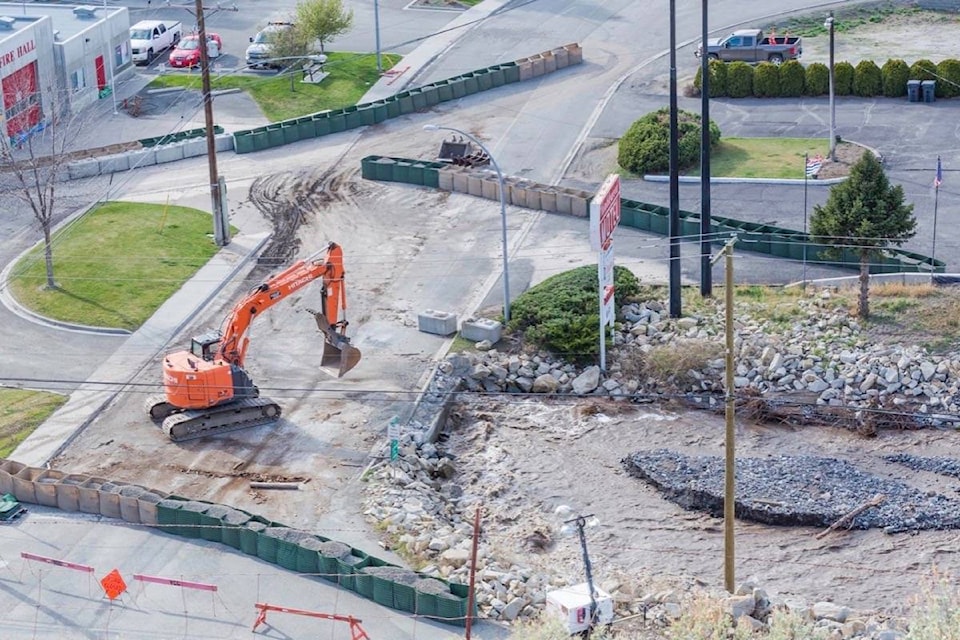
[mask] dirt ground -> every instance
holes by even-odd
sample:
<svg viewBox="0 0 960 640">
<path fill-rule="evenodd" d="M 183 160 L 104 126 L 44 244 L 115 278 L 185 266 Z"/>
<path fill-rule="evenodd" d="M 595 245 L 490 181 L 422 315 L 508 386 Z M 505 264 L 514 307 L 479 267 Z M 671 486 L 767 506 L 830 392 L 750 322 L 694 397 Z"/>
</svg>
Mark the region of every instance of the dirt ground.
<svg viewBox="0 0 960 640">
<path fill-rule="evenodd" d="M 418 339 L 411 319 L 414 302 L 443 276 L 452 252 L 470 253 L 472 247 L 451 248 L 442 242 L 444 231 L 453 227 L 485 229 L 479 212 L 462 198 L 365 182 L 353 168 L 332 172 L 295 171 L 261 179 L 242 208 L 258 205 L 283 231 L 278 256 L 296 247 L 301 255 L 344 237 L 372 248 L 350 261 L 352 320 L 362 333 L 356 343 L 386 376 L 365 378 L 363 364 L 348 382 L 327 381 L 303 354 L 319 353 L 315 333 L 280 332 L 279 327 L 304 323 L 303 314 L 293 305 L 276 310 L 253 329 L 257 354 L 250 367 L 255 380 L 283 401 L 285 419 L 276 427 L 233 432 L 211 447 L 205 440 L 172 445 L 143 419 L 140 393 L 126 394 L 75 440 L 54 466 L 132 481 L 192 497 L 220 501 L 376 550 L 376 536 L 359 512 L 362 483 L 356 482 L 371 454 L 378 452 L 386 419 L 406 408 L 437 354 L 414 342 L 386 351 L 379 341 L 386 335 Z M 599 401 L 545 401 L 505 398 L 465 398 L 448 444 L 457 455 L 466 490 L 485 494 L 484 534 L 497 553 L 582 581 L 582 563 L 576 539 L 558 539 L 548 552 L 531 551 L 524 539 L 538 529 L 555 539 L 559 523 L 552 510 L 564 503 L 580 514 L 595 513 L 600 525 L 588 530 L 589 552 L 600 583 L 615 580 L 641 596 L 655 585 L 677 582 L 718 587 L 723 584 L 723 528 L 720 520 L 681 509 L 623 471 L 619 460 L 639 448 L 669 448 L 692 454 L 723 455 L 723 416 L 674 408 Z M 798 596 L 808 601 L 831 600 L 860 609 L 898 612 L 932 567 L 960 573 L 960 531 L 889 535 L 878 531 L 840 532 L 817 541 L 814 530 L 770 527 L 738 522 L 736 542 L 737 580 L 753 576 L 772 593 Z M 872 440 L 838 429 L 799 429 L 741 422 L 737 424 L 737 455 L 752 456 L 813 452 L 844 458 L 867 470 L 949 495 L 957 491 L 956 481 L 908 471 L 879 459 L 882 454 L 899 452 L 960 458 L 960 443 L 952 431 L 882 432 Z M 839 57 L 855 61 L 846 48 L 856 37 L 864 52 L 875 51 L 880 42 L 951 42 L 954 26 L 945 22 L 942 32 L 904 19 L 893 25 L 871 25 L 846 36 Z M 421 139 L 385 126 L 358 143 L 343 166 L 358 167 L 362 155 L 389 149 L 394 156 L 425 157 Z M 249 479 L 309 479 L 300 492 L 269 493 L 249 490 Z M 228 289 L 210 308 L 216 320 L 244 289 Z M 815 61 L 825 47 L 813 39 L 805 44 L 805 62 Z M 389 210 L 392 216 L 373 225 L 366 211 Z M 155 384 L 158 372 L 148 367 L 138 383 Z M 277 206 L 272 203 L 305 199 L 308 205 Z M 291 215 L 303 223 L 291 233 Z M 208 328 L 209 319 L 190 330 Z M 287 354 L 274 360 L 261 354 Z M 425 263 L 437 273 L 423 273 Z"/>
</svg>

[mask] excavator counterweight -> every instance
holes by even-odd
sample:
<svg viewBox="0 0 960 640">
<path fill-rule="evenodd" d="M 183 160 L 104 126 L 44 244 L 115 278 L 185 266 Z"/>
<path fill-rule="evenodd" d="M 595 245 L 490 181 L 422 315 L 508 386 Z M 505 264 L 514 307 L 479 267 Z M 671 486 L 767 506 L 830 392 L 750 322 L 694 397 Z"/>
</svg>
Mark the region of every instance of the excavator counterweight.
<svg viewBox="0 0 960 640">
<path fill-rule="evenodd" d="M 347 321 L 342 317 L 346 306 L 342 249 L 333 242 L 326 249 L 296 263 L 257 286 L 235 305 L 224 321 L 221 329 L 193 338 L 190 350 L 167 354 L 162 363 L 165 395 L 148 399 L 145 409 L 150 418 L 161 423 L 164 431 L 172 441 L 181 441 L 276 422 L 281 416 L 281 407 L 270 399 L 260 397 L 259 390 L 243 367 L 249 340 L 248 331 L 251 323 L 258 315 L 316 279 L 323 280 L 322 310 L 309 310 L 324 336 L 324 347 L 320 365 L 322 370 L 339 378 L 355 367 L 362 357 L 360 351 L 351 345 L 346 333 Z"/>
</svg>

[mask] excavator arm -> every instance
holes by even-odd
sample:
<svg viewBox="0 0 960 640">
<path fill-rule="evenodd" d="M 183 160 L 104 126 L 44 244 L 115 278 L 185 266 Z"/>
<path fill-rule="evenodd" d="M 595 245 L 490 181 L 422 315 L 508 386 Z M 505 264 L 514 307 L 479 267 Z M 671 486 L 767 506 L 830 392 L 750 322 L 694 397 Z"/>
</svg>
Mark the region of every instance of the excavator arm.
<svg viewBox="0 0 960 640">
<path fill-rule="evenodd" d="M 316 279 L 322 279 L 324 287 L 322 292 L 323 308 L 322 312 L 309 311 L 316 316 L 318 325 L 325 334 L 325 342 L 342 353 L 348 342 L 345 334 L 347 321 L 341 316 L 346 307 L 344 280 L 343 253 L 341 246 L 331 242 L 326 249 L 297 262 L 254 288 L 248 295 L 237 303 L 224 321 L 220 343 L 215 358 L 243 367 L 249 342 L 249 328 L 254 319 L 263 312 Z M 359 361 L 359 352 L 353 364 Z M 324 360 L 328 357 L 325 351 Z"/>
</svg>

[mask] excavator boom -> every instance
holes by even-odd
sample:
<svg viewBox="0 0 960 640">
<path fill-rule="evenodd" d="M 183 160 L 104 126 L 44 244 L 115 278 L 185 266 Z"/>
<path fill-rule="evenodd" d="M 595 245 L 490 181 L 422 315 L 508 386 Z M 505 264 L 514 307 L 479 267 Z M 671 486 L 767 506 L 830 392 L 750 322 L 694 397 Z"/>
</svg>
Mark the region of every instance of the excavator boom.
<svg viewBox="0 0 960 640">
<path fill-rule="evenodd" d="M 171 353 L 163 361 L 164 396 L 148 400 L 146 408 L 150 417 L 163 423 L 163 428 L 171 439 L 179 441 L 277 421 L 280 416 L 280 406 L 268 399 L 259 397 L 259 392 L 244 368 L 249 341 L 249 327 L 256 317 L 314 280 L 322 280 L 322 311 L 309 310 L 324 336 L 324 349 L 320 366 L 324 370 L 340 378 L 360 361 L 361 355 L 346 335 L 347 322 L 344 316 L 346 304 L 342 247 L 331 242 L 326 249 L 296 263 L 257 286 L 233 307 L 221 326 L 221 331 L 193 338 L 191 350 Z"/>
</svg>

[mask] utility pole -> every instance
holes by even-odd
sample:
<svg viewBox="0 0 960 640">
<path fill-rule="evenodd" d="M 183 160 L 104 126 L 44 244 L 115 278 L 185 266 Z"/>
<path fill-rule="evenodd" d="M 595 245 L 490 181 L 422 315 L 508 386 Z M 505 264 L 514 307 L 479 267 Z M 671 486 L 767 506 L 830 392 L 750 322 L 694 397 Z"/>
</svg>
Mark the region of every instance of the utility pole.
<svg viewBox="0 0 960 640">
<path fill-rule="evenodd" d="M 678 318 L 681 314 L 681 286 L 679 190 L 678 108 L 676 46 L 676 0 L 670 0 L 669 7 L 670 52 L 669 87 L 669 195 L 670 201 L 669 224 L 669 314 L 671 318 Z"/>
<path fill-rule="evenodd" d="M 734 341 L 733 318 L 734 291 L 733 262 L 733 248 L 738 239 L 734 235 L 711 261 L 716 262 L 721 256 L 725 257 L 725 336 L 726 340 L 725 367 L 725 482 L 724 505 L 724 579 L 726 591 L 734 594 L 735 586 L 735 424 L 734 372 Z"/>
<path fill-rule="evenodd" d="M 700 291 L 702 297 L 712 297 L 711 226 L 711 174 L 710 167 L 711 149 L 709 104 L 710 90 L 710 60 L 708 54 L 708 0 L 702 0 L 702 35 L 701 78 L 701 214 L 701 274 Z"/>
<path fill-rule="evenodd" d="M 200 50 L 201 82 L 204 110 L 211 202 L 215 241 L 218 246 L 226 246 L 230 241 L 230 231 L 224 194 L 225 190 L 221 188 L 222 183 L 217 171 L 216 146 L 213 112 L 213 100 L 210 81 L 210 61 L 208 53 L 205 25 L 205 9 L 201 0 L 196 0 L 193 10 L 187 4 L 180 7 L 193 15 L 196 20 Z M 238 11 L 237 6 L 227 8 L 218 6 L 210 11 L 215 12 L 222 10 Z"/>
</svg>

